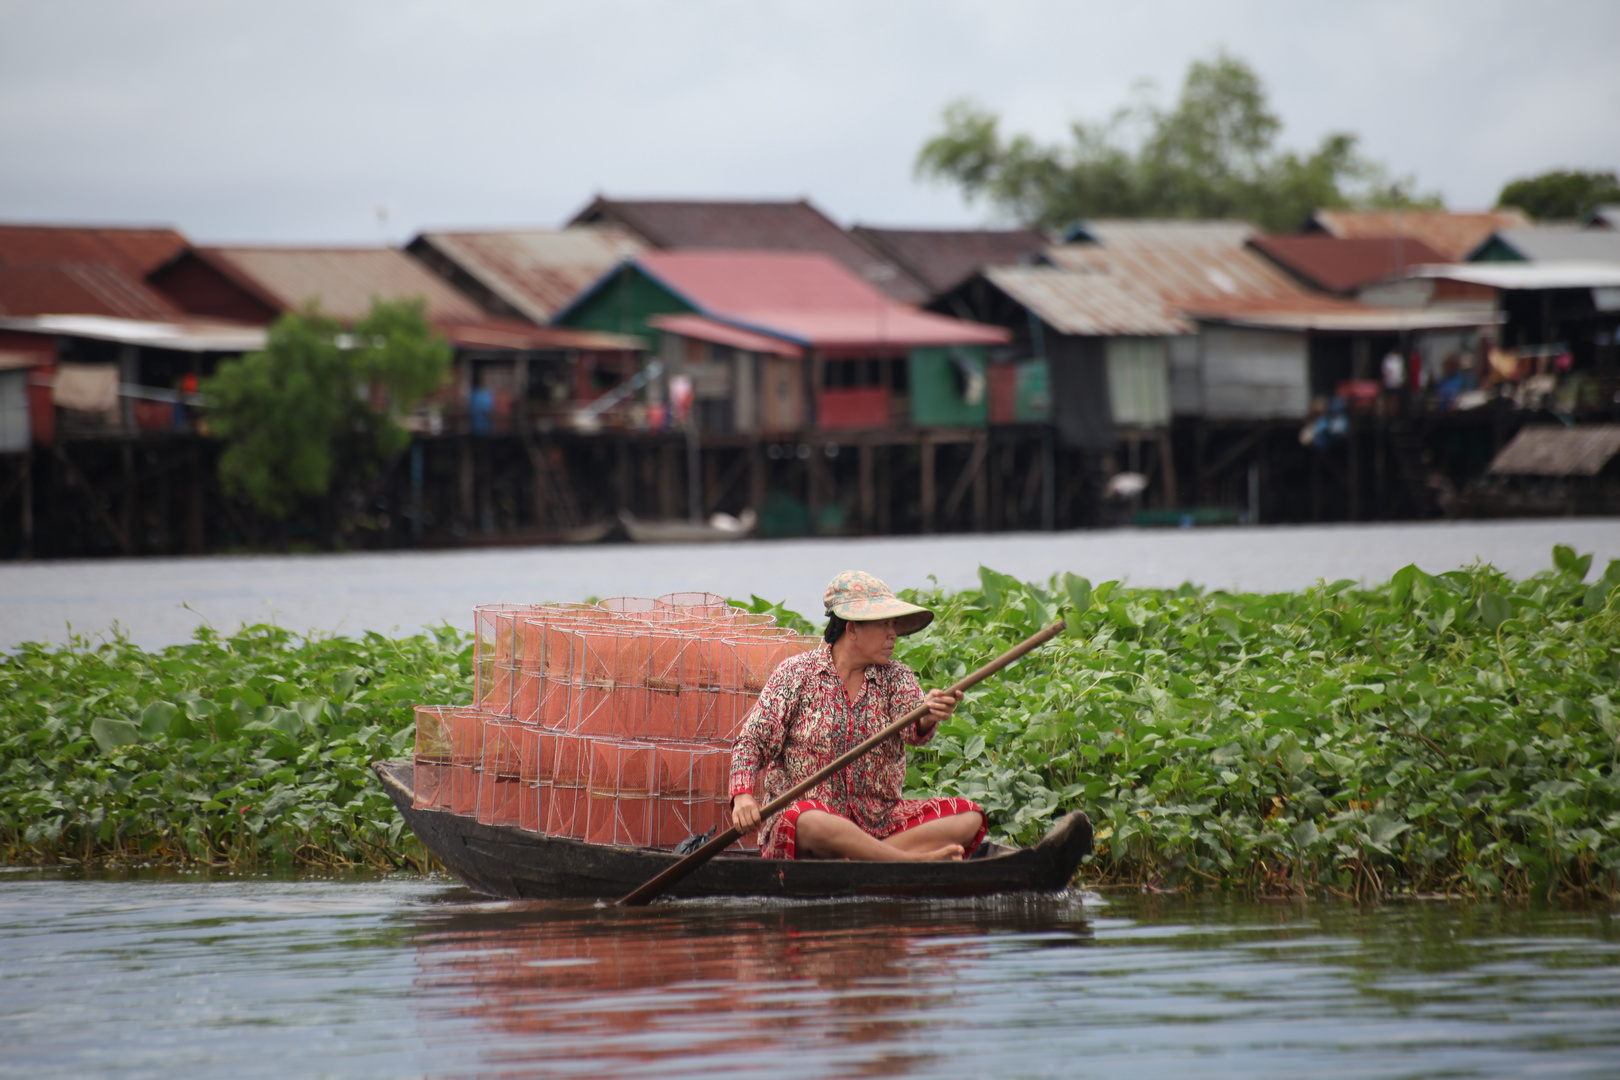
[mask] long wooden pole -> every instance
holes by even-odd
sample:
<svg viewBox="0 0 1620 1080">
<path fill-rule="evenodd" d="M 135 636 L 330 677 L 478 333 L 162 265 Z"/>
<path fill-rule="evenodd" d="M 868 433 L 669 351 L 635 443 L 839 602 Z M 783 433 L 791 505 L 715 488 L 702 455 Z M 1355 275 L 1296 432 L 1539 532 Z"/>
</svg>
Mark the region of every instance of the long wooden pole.
<svg viewBox="0 0 1620 1080">
<path fill-rule="evenodd" d="M 807 792 L 914 723 L 929 710 L 923 703 L 773 800 L 761 809 L 761 820 L 766 819 L 782 810 Z M 740 837 L 742 832 L 731 826 L 618 901 L 619 906 L 643 906 L 690 874 Z M 1065 629 L 1065 621 L 1060 619 L 952 685 L 950 691 L 965 691 L 1042 645 Z"/>
</svg>

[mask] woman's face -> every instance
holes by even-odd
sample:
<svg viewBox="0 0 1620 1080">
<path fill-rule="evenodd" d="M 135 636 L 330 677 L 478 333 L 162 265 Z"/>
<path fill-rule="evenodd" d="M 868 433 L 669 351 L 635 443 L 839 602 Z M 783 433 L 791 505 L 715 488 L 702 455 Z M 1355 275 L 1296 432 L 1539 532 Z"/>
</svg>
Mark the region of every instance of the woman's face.
<svg viewBox="0 0 1620 1080">
<path fill-rule="evenodd" d="M 854 658 L 866 664 L 886 664 L 891 661 L 897 639 L 897 633 L 894 619 L 847 623 L 845 637 L 849 638 Z"/>
</svg>

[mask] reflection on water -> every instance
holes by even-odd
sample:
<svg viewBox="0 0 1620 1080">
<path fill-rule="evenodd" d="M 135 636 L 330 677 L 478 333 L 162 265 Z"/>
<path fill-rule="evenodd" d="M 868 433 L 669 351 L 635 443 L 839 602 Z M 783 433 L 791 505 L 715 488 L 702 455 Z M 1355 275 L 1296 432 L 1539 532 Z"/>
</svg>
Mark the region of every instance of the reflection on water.
<svg viewBox="0 0 1620 1080">
<path fill-rule="evenodd" d="M 768 1062 L 781 1075 L 895 1075 L 923 1069 L 940 1056 L 929 1046 L 928 1028 L 952 1021 L 958 973 L 998 948 L 1074 945 L 1090 938 L 1077 898 L 1003 898 L 971 904 L 842 903 L 777 905 L 692 903 L 632 911 L 512 906 L 500 911 L 450 914 L 417 934 L 419 987 L 427 1001 L 448 1003 L 449 1012 L 480 1021 L 466 1048 L 491 1070 L 555 1068 L 561 1060 L 574 1075 L 699 1071 L 706 1075 L 756 1072 Z"/>
<path fill-rule="evenodd" d="M 1613 1076 L 1620 1072 L 1620 937 L 1610 911 L 1447 905 L 1357 908 L 1123 896 L 942 903 L 679 903 L 626 911 L 592 906 L 484 903 L 441 880 L 406 878 L 331 880 L 159 876 L 94 880 L 0 871 L 0 1075 L 201 1077 L 360 1076 L 810 1077 L 853 1076 L 1343 1077 Z"/>
</svg>

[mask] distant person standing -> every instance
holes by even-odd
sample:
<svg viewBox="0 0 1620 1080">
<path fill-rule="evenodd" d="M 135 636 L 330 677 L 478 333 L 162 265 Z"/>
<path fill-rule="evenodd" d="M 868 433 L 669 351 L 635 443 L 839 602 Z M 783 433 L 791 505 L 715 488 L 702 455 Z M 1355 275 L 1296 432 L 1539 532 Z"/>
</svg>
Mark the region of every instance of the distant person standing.
<svg viewBox="0 0 1620 1080">
<path fill-rule="evenodd" d="M 1386 398 L 1386 410 L 1391 413 L 1398 412 L 1401 406 L 1402 394 L 1407 379 L 1406 363 L 1397 351 L 1390 350 L 1381 361 L 1381 375 Z"/>
</svg>

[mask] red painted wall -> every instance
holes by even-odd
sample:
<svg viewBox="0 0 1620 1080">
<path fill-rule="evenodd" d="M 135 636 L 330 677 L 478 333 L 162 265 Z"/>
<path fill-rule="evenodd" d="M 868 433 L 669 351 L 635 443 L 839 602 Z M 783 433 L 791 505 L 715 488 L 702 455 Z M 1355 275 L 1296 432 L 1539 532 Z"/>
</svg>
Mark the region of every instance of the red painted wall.
<svg viewBox="0 0 1620 1080">
<path fill-rule="evenodd" d="M 820 430 L 843 430 L 885 428 L 889 426 L 890 390 L 885 386 L 863 386 L 820 390 L 816 400 L 816 427 Z"/>
<path fill-rule="evenodd" d="M 193 253 L 189 252 L 149 275 L 148 283 L 167 296 L 183 310 L 194 315 L 238 321 L 259 325 L 264 325 L 274 321 L 281 313 L 246 290 Z"/>
<path fill-rule="evenodd" d="M 55 411 L 53 390 L 50 384 L 54 378 L 56 359 L 55 337 L 14 331 L 0 331 L 0 351 L 30 354 L 38 358 L 36 365 L 32 368 L 28 394 L 32 440 L 36 445 L 47 448 L 54 445 Z M 43 384 L 35 385 L 36 379 Z"/>
</svg>

